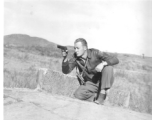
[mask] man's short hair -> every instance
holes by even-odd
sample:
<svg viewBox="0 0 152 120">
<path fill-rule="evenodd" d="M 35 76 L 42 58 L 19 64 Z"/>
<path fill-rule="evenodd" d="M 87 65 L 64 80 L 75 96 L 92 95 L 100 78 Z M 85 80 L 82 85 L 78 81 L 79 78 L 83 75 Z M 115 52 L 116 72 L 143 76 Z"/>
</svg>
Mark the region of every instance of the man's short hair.
<svg viewBox="0 0 152 120">
<path fill-rule="evenodd" d="M 74 43 L 81 42 L 83 46 L 84 46 L 88 47 L 87 42 L 84 38 L 79 38 L 77 39 L 76 39 Z"/>
</svg>

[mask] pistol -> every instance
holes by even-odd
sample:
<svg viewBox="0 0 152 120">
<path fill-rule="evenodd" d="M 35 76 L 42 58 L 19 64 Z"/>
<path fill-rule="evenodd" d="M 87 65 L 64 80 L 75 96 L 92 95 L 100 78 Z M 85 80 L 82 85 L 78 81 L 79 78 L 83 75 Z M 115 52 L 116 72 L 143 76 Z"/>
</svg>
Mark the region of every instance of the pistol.
<svg viewBox="0 0 152 120">
<path fill-rule="evenodd" d="M 57 49 L 58 48 L 66 52 L 68 52 L 68 50 L 66 46 L 57 45 Z"/>
</svg>

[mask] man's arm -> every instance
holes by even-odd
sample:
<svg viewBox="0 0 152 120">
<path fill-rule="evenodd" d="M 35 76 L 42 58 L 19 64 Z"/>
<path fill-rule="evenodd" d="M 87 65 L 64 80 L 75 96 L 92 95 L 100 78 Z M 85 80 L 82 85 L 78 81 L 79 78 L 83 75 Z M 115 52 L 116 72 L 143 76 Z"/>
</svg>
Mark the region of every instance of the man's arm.
<svg viewBox="0 0 152 120">
<path fill-rule="evenodd" d="M 112 55 L 107 54 L 109 53 L 102 52 L 98 50 L 96 52 L 97 57 L 102 60 L 106 62 L 106 63 L 103 64 L 108 65 L 115 65 L 119 63 L 119 61 L 116 56 Z"/>
<path fill-rule="evenodd" d="M 103 61 L 103 62 L 96 66 L 95 70 L 98 72 L 101 72 L 104 67 L 105 66 L 109 64 L 105 61 Z"/>
<path fill-rule="evenodd" d="M 69 73 L 74 69 L 76 65 L 75 58 L 73 56 L 69 61 L 67 58 L 63 59 L 62 64 L 62 71 L 64 74 L 68 74 Z"/>
</svg>

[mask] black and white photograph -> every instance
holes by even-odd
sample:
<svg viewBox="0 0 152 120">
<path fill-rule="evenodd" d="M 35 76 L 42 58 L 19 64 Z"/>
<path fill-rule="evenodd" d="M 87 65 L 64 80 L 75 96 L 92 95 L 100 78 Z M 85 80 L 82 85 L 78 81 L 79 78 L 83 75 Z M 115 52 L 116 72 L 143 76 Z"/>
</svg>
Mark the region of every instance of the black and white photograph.
<svg viewBox="0 0 152 120">
<path fill-rule="evenodd" d="M 3 120 L 152 120 L 152 0 L 3 0 L 3 20 L 2 47 L 3 51 L 2 55 L 3 59 L 2 96 Z"/>
</svg>

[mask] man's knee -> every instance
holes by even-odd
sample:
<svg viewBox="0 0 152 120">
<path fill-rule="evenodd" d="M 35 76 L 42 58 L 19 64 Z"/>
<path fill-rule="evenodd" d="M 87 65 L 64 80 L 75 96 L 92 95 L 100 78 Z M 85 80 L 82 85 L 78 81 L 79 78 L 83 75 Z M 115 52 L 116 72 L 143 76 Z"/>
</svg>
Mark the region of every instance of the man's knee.
<svg viewBox="0 0 152 120">
<path fill-rule="evenodd" d="M 113 67 L 111 66 L 106 66 L 105 68 L 104 66 L 103 72 L 109 73 L 113 73 Z"/>
<path fill-rule="evenodd" d="M 82 97 L 79 90 L 76 90 L 73 95 L 74 95 L 74 97 L 81 100 L 82 98 Z"/>
</svg>

